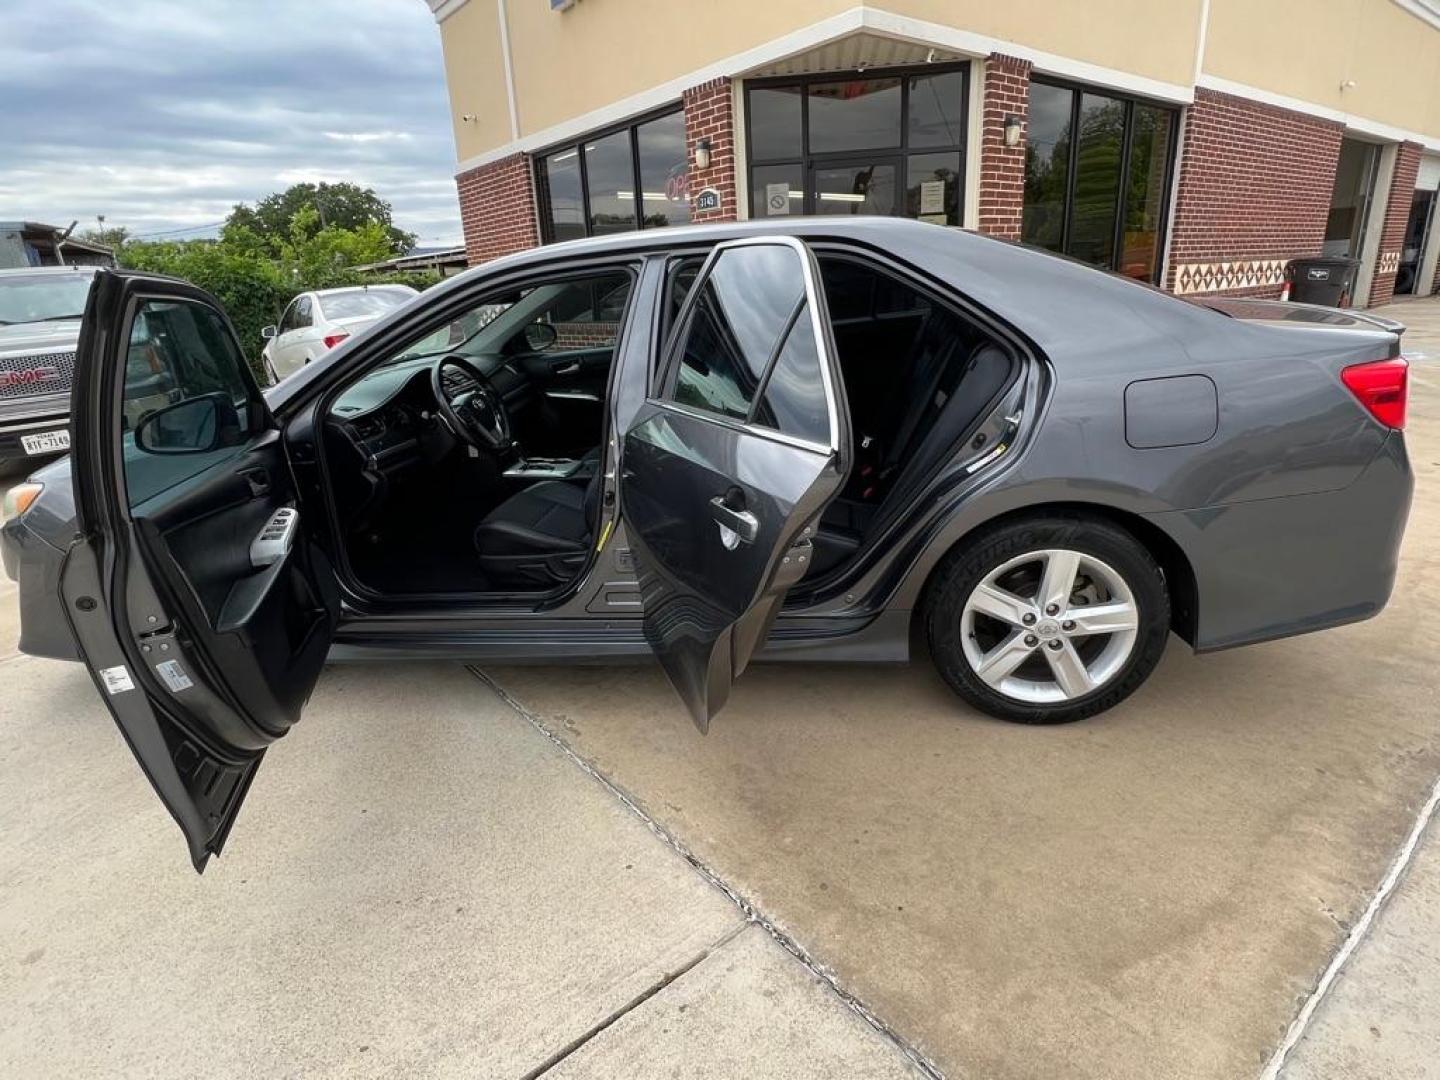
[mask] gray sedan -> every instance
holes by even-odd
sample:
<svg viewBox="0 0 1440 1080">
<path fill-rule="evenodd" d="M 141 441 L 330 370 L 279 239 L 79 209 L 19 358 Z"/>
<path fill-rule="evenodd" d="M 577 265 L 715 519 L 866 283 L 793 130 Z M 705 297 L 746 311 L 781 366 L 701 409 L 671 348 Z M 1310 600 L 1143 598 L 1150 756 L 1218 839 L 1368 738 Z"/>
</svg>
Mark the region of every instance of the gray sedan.
<svg viewBox="0 0 1440 1080">
<path fill-rule="evenodd" d="M 988 714 L 1031 724 L 1078 720 L 1121 702 L 1154 670 L 1171 631 L 1202 652 L 1338 625 L 1375 615 L 1388 599 L 1413 485 L 1402 435 L 1407 380 L 1398 324 L 1356 313 L 1245 301 L 1196 305 L 1041 252 L 936 226 L 879 218 L 813 219 L 647 231 L 548 247 L 499 260 L 430 290 L 262 397 L 216 301 L 183 282 L 102 272 L 91 295 L 76 374 L 74 458 L 17 490 L 26 508 L 3 527 L 5 566 L 21 580 L 23 650 L 83 658 L 156 789 L 182 827 L 197 867 L 220 848 L 263 752 L 296 721 L 324 660 L 388 656 L 578 661 L 655 655 L 703 731 L 751 660 L 904 661 L 918 636 L 957 695 Z M 128 400 L 123 376 L 137 319 L 147 325 L 147 360 L 177 388 L 160 408 Z"/>
</svg>

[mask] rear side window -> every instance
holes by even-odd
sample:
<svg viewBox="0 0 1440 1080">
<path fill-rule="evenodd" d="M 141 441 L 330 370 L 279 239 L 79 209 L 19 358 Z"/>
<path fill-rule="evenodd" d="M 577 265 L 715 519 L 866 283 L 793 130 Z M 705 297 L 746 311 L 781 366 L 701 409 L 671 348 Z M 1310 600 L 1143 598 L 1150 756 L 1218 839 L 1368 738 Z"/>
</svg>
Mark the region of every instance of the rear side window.
<svg viewBox="0 0 1440 1080">
<path fill-rule="evenodd" d="M 829 442 L 828 400 L 821 373 L 821 362 L 805 292 L 800 254 L 784 245 L 754 245 L 722 250 L 700 285 L 682 334 L 670 396 L 676 403 L 736 420 L 750 422 L 815 442 Z"/>
</svg>

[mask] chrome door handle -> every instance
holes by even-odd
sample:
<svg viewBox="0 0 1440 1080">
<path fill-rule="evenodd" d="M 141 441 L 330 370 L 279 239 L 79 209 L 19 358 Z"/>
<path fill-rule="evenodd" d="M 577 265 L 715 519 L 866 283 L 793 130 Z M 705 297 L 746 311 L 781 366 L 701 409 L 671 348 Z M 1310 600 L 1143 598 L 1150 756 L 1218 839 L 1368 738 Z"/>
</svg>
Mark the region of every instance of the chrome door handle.
<svg viewBox="0 0 1440 1080">
<path fill-rule="evenodd" d="M 720 527 L 722 543 L 729 550 L 733 550 L 741 543 L 749 544 L 754 542 L 758 535 L 759 523 L 755 515 L 748 511 L 734 509 L 727 505 L 723 496 L 715 496 L 710 501 L 712 516 Z"/>
<path fill-rule="evenodd" d="M 557 368 L 552 371 L 552 375 L 557 376 L 568 376 L 578 373 L 582 367 L 577 360 L 562 367 Z"/>
</svg>

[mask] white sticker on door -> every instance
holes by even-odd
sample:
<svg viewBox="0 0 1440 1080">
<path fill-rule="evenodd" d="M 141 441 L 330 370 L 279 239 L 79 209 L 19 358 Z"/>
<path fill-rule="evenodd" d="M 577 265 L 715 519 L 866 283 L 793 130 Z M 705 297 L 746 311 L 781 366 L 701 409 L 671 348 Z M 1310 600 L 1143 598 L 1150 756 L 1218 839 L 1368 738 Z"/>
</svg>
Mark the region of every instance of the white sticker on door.
<svg viewBox="0 0 1440 1080">
<path fill-rule="evenodd" d="M 99 675 L 108 693 L 112 696 L 127 691 L 134 690 L 134 684 L 126 668 L 122 665 L 99 670 Z"/>
<path fill-rule="evenodd" d="M 766 183 L 766 216 L 790 215 L 790 188 L 788 182 Z"/>
<path fill-rule="evenodd" d="M 176 660 L 169 660 L 156 664 L 156 670 L 166 684 L 170 691 L 177 693 L 193 686 L 193 683 L 185 673 L 181 664 Z"/>
</svg>

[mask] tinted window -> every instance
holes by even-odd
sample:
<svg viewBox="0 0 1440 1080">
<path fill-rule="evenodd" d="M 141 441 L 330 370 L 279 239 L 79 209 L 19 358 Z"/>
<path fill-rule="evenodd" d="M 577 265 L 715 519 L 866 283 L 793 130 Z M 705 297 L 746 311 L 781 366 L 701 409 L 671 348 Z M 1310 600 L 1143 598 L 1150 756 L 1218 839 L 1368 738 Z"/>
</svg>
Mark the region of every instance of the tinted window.
<svg viewBox="0 0 1440 1080">
<path fill-rule="evenodd" d="M 1075 177 L 1068 253 L 1089 263 L 1110 266 L 1113 260 L 1124 124 L 1124 103 L 1103 95 L 1085 93 L 1080 96 L 1079 139 L 1075 160 Z"/>
<path fill-rule="evenodd" d="M 809 149 L 811 153 L 891 147 L 900 145 L 901 121 L 901 91 L 899 79 L 854 79 L 839 82 L 813 84 L 809 91 Z"/>
<path fill-rule="evenodd" d="M 718 257 L 701 287 L 683 345 L 673 395 L 676 402 L 736 419 L 746 419 L 766 365 L 803 296 L 803 278 L 799 255 L 789 247 L 764 245 L 726 250 Z"/>
<path fill-rule="evenodd" d="M 808 305 L 802 309 L 787 338 L 767 383 L 761 406 L 756 415 L 756 422 L 783 432 L 818 443 L 829 443 L 830 437 L 827 398 L 821 372 L 820 359 Z"/>
<path fill-rule="evenodd" d="M 684 113 L 674 113 L 636 127 L 636 150 L 639 157 L 641 194 L 645 227 L 686 224 L 690 221 Z"/>
<path fill-rule="evenodd" d="M 1022 234 L 1023 241 L 1053 250 L 1059 250 L 1063 240 L 1063 226 L 1068 175 L 1072 90 L 1032 82 L 1030 89 L 1024 206 Z"/>
<path fill-rule="evenodd" d="M 1147 281 L 1152 280 L 1157 272 L 1168 154 L 1175 120 L 1174 111 L 1145 105 L 1136 105 L 1134 109 L 1134 130 L 1129 157 L 1123 239 L 1124 247 L 1119 269 L 1128 276 Z"/>
<path fill-rule="evenodd" d="M 630 132 L 626 130 L 589 142 L 584 147 L 586 175 L 589 194 L 589 208 L 593 235 L 629 231 L 637 228 L 635 210 L 635 179 L 631 151 Z"/>
<path fill-rule="evenodd" d="M 296 305 L 295 322 L 296 328 L 304 328 L 312 325 L 312 300 L 307 296 L 301 296 Z"/>
<path fill-rule="evenodd" d="M 960 71 L 911 78 L 909 86 L 908 144 L 911 149 L 929 147 L 958 145 L 964 143 L 964 120 L 963 109 L 965 76 Z"/>
<path fill-rule="evenodd" d="M 299 301 L 294 299 L 286 309 L 279 325 L 279 332 L 284 333 L 292 330 L 297 327 L 297 317 L 299 306 Z"/>
<path fill-rule="evenodd" d="M 542 159 L 541 168 L 542 193 L 548 212 L 550 237 L 557 241 L 584 237 L 586 233 L 578 149 L 572 147 Z"/>
<path fill-rule="evenodd" d="M 802 90 L 799 86 L 752 89 L 749 94 L 749 121 L 750 153 L 754 160 L 796 158 L 800 157 L 801 137 L 801 112 Z"/>
<path fill-rule="evenodd" d="M 190 301 L 148 300 L 141 305 L 131 329 L 122 399 L 122 425 L 127 432 L 123 455 L 129 503 L 133 506 L 239 452 L 255 428 L 251 399 L 251 384 L 245 373 L 245 361 L 221 315 L 208 305 Z M 152 421 L 152 444 L 170 448 L 164 453 L 150 453 L 138 447 L 134 431 L 160 410 L 165 413 Z"/>
</svg>

